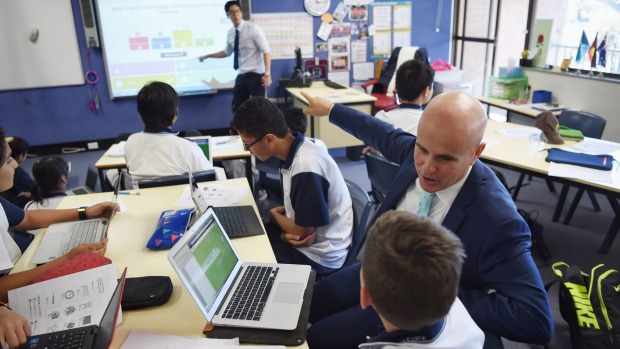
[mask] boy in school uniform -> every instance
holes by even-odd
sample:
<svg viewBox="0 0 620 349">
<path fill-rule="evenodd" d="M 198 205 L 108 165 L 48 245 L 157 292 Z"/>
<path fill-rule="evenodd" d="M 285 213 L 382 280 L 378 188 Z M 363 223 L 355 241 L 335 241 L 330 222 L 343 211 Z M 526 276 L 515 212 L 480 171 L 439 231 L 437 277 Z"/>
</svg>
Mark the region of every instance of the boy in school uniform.
<svg viewBox="0 0 620 349">
<path fill-rule="evenodd" d="M 290 133 L 281 111 L 271 102 L 263 97 L 253 97 L 238 108 L 233 117 L 232 125 L 238 132 L 243 142 L 244 148 L 262 161 L 275 157 L 281 161 L 280 169 L 284 198 L 284 205 L 273 208 L 270 212 L 271 228 L 266 228 L 278 262 L 310 265 L 321 276 L 327 275 L 343 266 L 352 238 L 353 215 L 351 198 L 345 182 L 335 162 L 326 151 L 316 144 L 308 141 L 299 133 Z"/>
<path fill-rule="evenodd" d="M 133 180 L 148 179 L 158 177 L 185 174 L 189 171 L 195 172 L 208 170 L 214 168 L 197 144 L 186 139 L 179 137 L 171 128 L 178 118 L 179 96 L 171 86 L 163 82 L 154 81 L 146 84 L 140 91 L 137 97 L 137 108 L 145 125 L 144 131 L 133 134 L 128 138 L 125 147 L 125 157 L 128 169 Z"/>
<path fill-rule="evenodd" d="M 361 286 L 359 298 L 363 309 L 373 306 L 381 319 L 385 330 L 358 347 L 365 349 L 392 348 L 452 348 L 467 349 L 482 348 L 484 343 L 484 334 L 470 316 L 457 296 L 462 265 L 465 255 L 462 243 L 458 237 L 446 229 L 428 219 L 407 212 L 391 210 L 385 213 L 370 227 L 366 240 L 360 275 Z"/>
</svg>

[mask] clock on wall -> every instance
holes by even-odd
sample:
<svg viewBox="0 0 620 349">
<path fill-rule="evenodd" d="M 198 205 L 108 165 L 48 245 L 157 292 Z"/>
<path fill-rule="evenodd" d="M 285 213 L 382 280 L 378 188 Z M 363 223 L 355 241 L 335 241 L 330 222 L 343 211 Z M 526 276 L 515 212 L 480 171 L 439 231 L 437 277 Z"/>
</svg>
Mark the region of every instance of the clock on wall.
<svg viewBox="0 0 620 349">
<path fill-rule="evenodd" d="M 306 11 L 310 14 L 314 16 L 320 16 L 324 14 L 328 11 L 330 6 L 331 0 L 304 0 L 304 4 Z"/>
</svg>

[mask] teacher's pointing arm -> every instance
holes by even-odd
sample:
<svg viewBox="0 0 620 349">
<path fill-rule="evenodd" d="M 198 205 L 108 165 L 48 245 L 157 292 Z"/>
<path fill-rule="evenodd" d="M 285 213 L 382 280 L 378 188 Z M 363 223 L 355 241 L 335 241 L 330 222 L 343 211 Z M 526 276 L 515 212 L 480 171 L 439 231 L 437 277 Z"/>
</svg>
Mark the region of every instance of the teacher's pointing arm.
<svg viewBox="0 0 620 349">
<path fill-rule="evenodd" d="M 306 93 L 302 90 L 300 92 L 303 97 L 308 101 L 309 106 L 302 111 L 307 115 L 312 116 L 327 116 L 330 112 L 334 105 L 333 103 L 326 99 L 321 97 L 314 97 Z"/>
</svg>

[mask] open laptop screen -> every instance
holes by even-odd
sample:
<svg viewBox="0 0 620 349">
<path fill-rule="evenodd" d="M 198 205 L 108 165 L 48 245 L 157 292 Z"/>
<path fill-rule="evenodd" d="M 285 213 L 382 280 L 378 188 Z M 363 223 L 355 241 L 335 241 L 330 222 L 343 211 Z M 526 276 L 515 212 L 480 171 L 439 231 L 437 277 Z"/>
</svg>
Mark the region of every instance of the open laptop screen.
<svg viewBox="0 0 620 349">
<path fill-rule="evenodd" d="M 240 265 L 240 259 L 232 248 L 228 239 L 216 219 L 211 209 L 192 226 L 190 231 L 191 237 L 184 239 L 183 243 L 174 254 L 172 258 L 177 270 L 181 273 L 186 282 L 188 290 L 192 293 L 209 321 L 217 310 L 213 305 L 220 302 L 234 279 L 231 275 Z"/>
<path fill-rule="evenodd" d="M 200 148 L 205 156 L 209 161 L 213 161 L 212 156 L 212 151 L 211 147 L 212 147 L 211 141 L 212 141 L 210 136 L 199 136 L 197 137 L 187 137 L 187 139 L 197 144 Z"/>
</svg>

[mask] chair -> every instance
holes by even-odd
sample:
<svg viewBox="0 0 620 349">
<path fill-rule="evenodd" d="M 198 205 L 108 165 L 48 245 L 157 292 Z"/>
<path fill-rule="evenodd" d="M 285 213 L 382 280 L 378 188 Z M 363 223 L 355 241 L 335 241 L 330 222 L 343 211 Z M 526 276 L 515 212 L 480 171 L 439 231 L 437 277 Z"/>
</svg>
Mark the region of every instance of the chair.
<svg viewBox="0 0 620 349">
<path fill-rule="evenodd" d="M 87 170 L 86 180 L 85 182 L 85 186 L 80 187 L 71 189 L 71 193 L 75 195 L 79 195 L 92 193 L 96 192 L 96 188 L 98 180 L 98 173 L 97 169 L 93 166 L 89 166 Z"/>
<path fill-rule="evenodd" d="M 602 137 L 606 124 L 606 120 L 598 115 L 582 111 L 572 110 L 563 110 L 558 118 L 560 125 L 575 129 L 582 131 L 583 135 L 587 137 L 599 139 Z M 584 193 L 584 189 L 579 188 L 577 193 L 574 198 L 563 222 L 565 225 L 569 223 L 578 205 L 580 200 Z M 553 217 L 553 221 L 557 221 L 561 213 L 570 185 L 564 183 Z M 588 195 L 596 212 L 600 212 L 600 207 L 596 198 L 593 192 L 587 191 Z"/>
<path fill-rule="evenodd" d="M 400 165 L 391 162 L 380 156 L 368 152 L 365 155 L 365 161 L 369 178 L 371 183 L 372 195 L 376 203 L 381 203 L 392 184 L 397 174 L 400 169 Z"/>
<path fill-rule="evenodd" d="M 368 87 L 372 87 L 370 95 L 378 99 L 374 103 L 374 112 L 382 111 L 388 111 L 397 108 L 396 98 L 387 96 L 387 84 L 382 84 L 379 79 L 382 73 L 383 63 L 383 58 L 379 58 L 377 61 L 377 69 L 375 75 L 375 79 L 370 80 L 365 82 L 360 85 L 368 94 Z M 389 84 L 389 78 L 388 81 Z"/>
<path fill-rule="evenodd" d="M 372 200 L 366 191 L 356 183 L 345 179 L 352 201 L 353 213 L 354 218 L 352 236 L 352 241 L 343 267 L 350 265 L 354 262 L 365 240 L 366 234 L 367 226 L 372 208 Z"/>
<path fill-rule="evenodd" d="M 262 161 L 255 157 L 255 167 L 258 172 L 258 176 L 255 180 L 254 191 L 254 195 L 257 199 L 259 190 L 264 189 L 276 195 L 279 200 L 283 200 L 283 192 L 280 177 L 279 166 L 280 168 L 280 160 L 275 157 L 272 157 L 266 161 Z"/>
<path fill-rule="evenodd" d="M 150 188 L 167 186 L 183 184 L 189 184 L 188 174 L 186 174 L 167 176 L 141 180 L 137 182 L 139 188 Z M 214 181 L 216 180 L 215 169 L 211 169 L 206 171 L 194 172 L 193 176 L 197 183 L 198 182 Z"/>
</svg>

